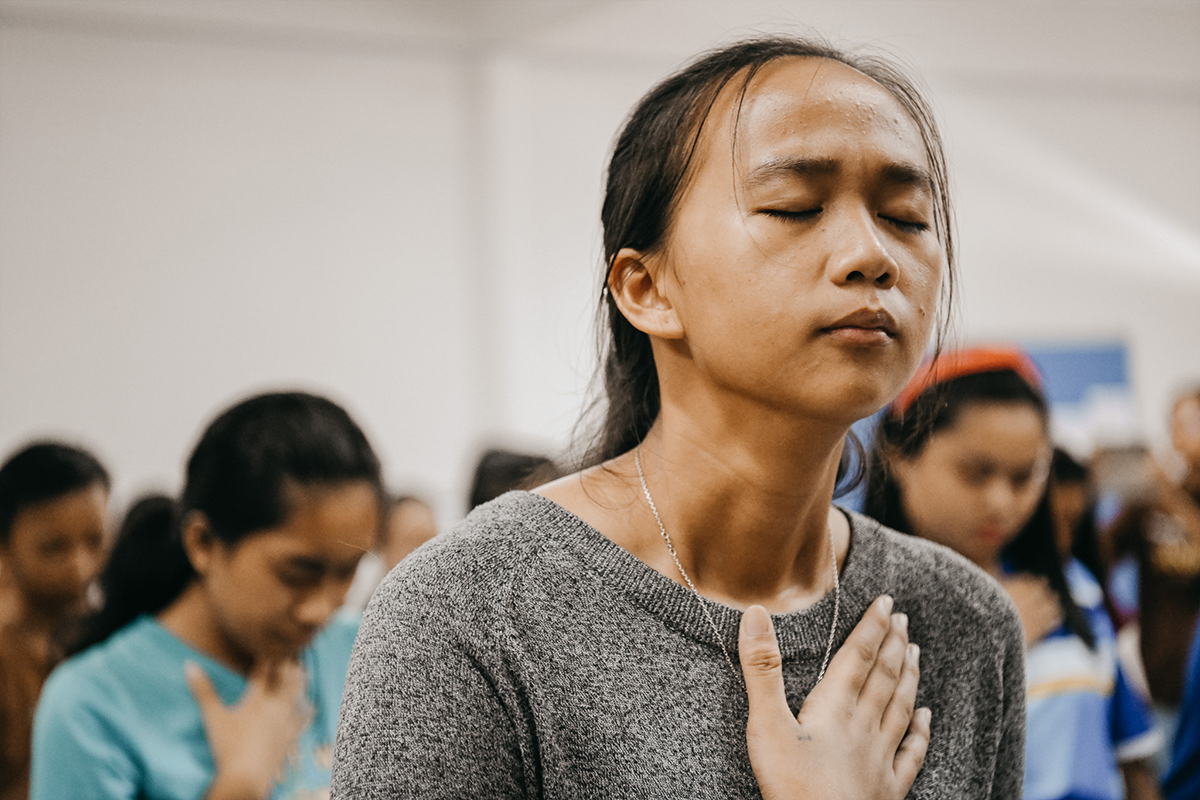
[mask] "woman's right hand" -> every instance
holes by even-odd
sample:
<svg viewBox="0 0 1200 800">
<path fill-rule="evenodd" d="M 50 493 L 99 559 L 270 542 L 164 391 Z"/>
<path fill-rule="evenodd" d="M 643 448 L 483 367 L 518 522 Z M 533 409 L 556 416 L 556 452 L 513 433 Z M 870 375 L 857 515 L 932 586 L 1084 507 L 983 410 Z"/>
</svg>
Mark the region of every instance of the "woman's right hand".
<svg viewBox="0 0 1200 800">
<path fill-rule="evenodd" d="M 185 668 L 187 682 L 200 709 L 215 767 L 215 774 L 205 800 L 260 800 L 270 794 L 298 737 L 311 721 L 312 711 L 304 696 L 306 678 L 302 666 L 294 661 L 277 661 L 255 666 L 241 699 L 234 706 L 225 706 L 206 674 L 197 664 L 188 663 Z"/>
<path fill-rule="evenodd" d="M 764 800 L 900 800 L 907 795 L 923 763 L 930 740 L 930 709 L 914 710 L 919 674 L 919 649 L 907 641 L 907 616 L 891 614 L 892 598 L 885 596 L 874 601 L 829 665 L 825 676 L 810 693 L 796 717 L 788 707 L 782 673 L 782 660 L 770 615 L 760 606 L 751 606 L 742 617 L 738 648 L 749 701 L 747 741 L 751 763 Z"/>
</svg>

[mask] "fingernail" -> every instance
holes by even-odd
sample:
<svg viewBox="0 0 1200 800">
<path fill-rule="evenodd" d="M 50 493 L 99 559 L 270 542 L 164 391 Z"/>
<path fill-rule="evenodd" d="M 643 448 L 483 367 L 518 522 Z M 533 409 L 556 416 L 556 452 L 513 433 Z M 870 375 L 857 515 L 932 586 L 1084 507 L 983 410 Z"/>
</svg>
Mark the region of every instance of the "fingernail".
<svg viewBox="0 0 1200 800">
<path fill-rule="evenodd" d="M 906 654 L 907 659 L 915 663 L 919 660 L 920 650 L 919 646 L 914 643 L 908 643 Z"/>
<path fill-rule="evenodd" d="M 881 607 L 885 614 L 890 614 L 894 605 L 894 599 L 889 595 L 885 595 L 881 597 L 882 601 Z"/>
<path fill-rule="evenodd" d="M 898 631 L 902 633 L 907 633 L 908 625 L 908 618 L 907 614 L 900 613 L 895 615 L 894 616 L 895 626 Z"/>
<path fill-rule="evenodd" d="M 771 623 L 769 615 L 763 607 L 759 606 L 751 606 L 744 614 L 746 632 L 750 635 L 755 636 L 765 635 L 771 633 Z"/>
<path fill-rule="evenodd" d="M 931 723 L 932 713 L 930 708 L 923 708 L 918 710 L 917 714 L 920 715 L 922 724 L 927 726 Z"/>
</svg>

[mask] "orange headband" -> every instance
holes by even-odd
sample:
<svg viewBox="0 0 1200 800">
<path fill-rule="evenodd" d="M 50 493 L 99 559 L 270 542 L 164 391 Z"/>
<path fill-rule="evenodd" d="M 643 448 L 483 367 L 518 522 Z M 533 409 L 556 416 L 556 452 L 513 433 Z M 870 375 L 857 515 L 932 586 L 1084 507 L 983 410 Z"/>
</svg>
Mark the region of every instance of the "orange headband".
<svg viewBox="0 0 1200 800">
<path fill-rule="evenodd" d="M 920 395 L 930 388 L 944 382 L 968 375 L 1008 371 L 1014 372 L 1034 388 L 1040 391 L 1042 384 L 1041 376 L 1036 366 L 1026 353 L 1016 348 L 1008 347 L 979 347 L 947 353 L 925 362 L 914 377 L 892 404 L 890 413 L 896 417 L 902 417 Z"/>
</svg>

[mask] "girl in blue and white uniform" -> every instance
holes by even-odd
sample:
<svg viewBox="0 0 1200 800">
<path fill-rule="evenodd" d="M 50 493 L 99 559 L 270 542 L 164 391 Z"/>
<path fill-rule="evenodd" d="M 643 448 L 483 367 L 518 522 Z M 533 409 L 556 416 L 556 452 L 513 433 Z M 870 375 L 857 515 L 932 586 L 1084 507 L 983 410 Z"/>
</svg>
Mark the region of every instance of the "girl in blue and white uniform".
<svg viewBox="0 0 1200 800">
<path fill-rule="evenodd" d="M 1047 481 L 1052 454 L 1046 405 L 1036 368 L 1022 352 L 1005 348 L 977 348 L 943 355 L 932 365 L 921 370 L 884 416 L 877 431 L 868 483 L 866 513 L 899 530 L 930 539 L 959 552 L 1002 583 L 1018 607 L 1026 633 L 1027 734 L 1025 800 L 1146 800 L 1159 796 L 1149 761 L 1160 745 L 1144 703 L 1128 686 L 1116 660 L 1116 638 L 1097 581 L 1080 565 L 1064 565 L 1056 547 Z"/>
</svg>

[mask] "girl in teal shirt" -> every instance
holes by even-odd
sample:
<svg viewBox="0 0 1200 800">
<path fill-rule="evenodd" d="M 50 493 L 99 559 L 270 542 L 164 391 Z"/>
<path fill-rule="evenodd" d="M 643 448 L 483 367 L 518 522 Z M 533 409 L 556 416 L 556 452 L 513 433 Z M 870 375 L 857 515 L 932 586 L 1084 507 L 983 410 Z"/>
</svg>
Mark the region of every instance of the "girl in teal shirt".
<svg viewBox="0 0 1200 800">
<path fill-rule="evenodd" d="M 323 398 L 294 393 L 261 395 L 230 408 L 208 427 L 189 460 L 182 502 L 147 504 L 124 530 L 101 581 L 107 600 L 84 631 L 80 652 L 54 671 L 43 692 L 35 719 L 31 800 L 146 798 L 207 800 L 328 797 L 332 748 L 344 679 L 357 625 L 354 620 L 335 617 L 361 556 L 372 544 L 380 521 L 380 465 L 361 430 L 340 407 Z"/>
</svg>

